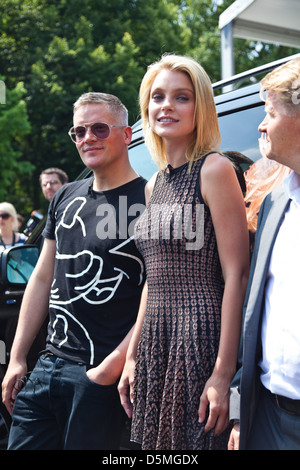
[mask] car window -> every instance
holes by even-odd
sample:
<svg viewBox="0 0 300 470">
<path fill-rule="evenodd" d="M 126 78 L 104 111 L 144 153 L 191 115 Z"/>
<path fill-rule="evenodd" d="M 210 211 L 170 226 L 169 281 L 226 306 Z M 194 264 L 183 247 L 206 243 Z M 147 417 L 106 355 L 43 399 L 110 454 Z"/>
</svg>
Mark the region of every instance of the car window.
<svg viewBox="0 0 300 470">
<path fill-rule="evenodd" d="M 259 150 L 258 141 L 260 134 L 258 130 L 258 126 L 265 117 L 264 106 L 259 106 L 232 113 L 225 115 L 219 117 L 219 123 L 221 134 L 221 150 L 226 151 L 231 150 L 241 152 L 253 161 L 255 161 L 261 157 Z"/>
<path fill-rule="evenodd" d="M 26 284 L 30 277 L 37 262 L 39 254 L 39 251 L 37 247 L 31 246 L 22 245 L 9 249 L 6 260 L 7 279 L 9 283 L 16 284 Z"/>
<path fill-rule="evenodd" d="M 132 166 L 138 174 L 148 180 L 150 179 L 153 174 L 157 171 L 157 166 L 150 154 L 144 142 L 138 143 L 140 144 L 134 146 L 129 149 L 129 159 Z"/>
</svg>

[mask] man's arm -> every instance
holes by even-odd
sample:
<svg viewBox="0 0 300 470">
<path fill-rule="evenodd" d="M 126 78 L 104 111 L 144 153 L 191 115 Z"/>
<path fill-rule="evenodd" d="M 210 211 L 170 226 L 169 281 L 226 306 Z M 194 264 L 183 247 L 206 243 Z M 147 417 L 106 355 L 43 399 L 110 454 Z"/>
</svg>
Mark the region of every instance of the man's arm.
<svg viewBox="0 0 300 470">
<path fill-rule="evenodd" d="M 134 329 L 134 325 L 127 334 L 123 340 L 97 367 L 89 369 L 87 372 L 87 376 L 88 376 L 90 380 L 101 385 L 111 385 L 117 382 L 122 373 L 125 362 L 127 349 Z"/>
<path fill-rule="evenodd" d="M 2 395 L 3 401 L 9 412 L 11 413 L 16 396 L 20 387 L 22 377 L 26 376 L 27 370 L 26 360 L 30 348 L 44 321 L 48 313 L 49 299 L 50 290 L 53 278 L 55 258 L 55 240 L 45 239 L 42 250 L 37 264 L 30 278 L 24 294 L 19 316 L 17 328 L 10 356 L 10 360 L 7 372 L 2 383 Z"/>
</svg>

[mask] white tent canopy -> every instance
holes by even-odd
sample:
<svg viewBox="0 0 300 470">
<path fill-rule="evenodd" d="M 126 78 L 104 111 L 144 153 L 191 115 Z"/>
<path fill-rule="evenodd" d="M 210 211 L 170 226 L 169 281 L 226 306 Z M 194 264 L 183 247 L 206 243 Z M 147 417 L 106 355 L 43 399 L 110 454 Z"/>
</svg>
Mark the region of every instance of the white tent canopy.
<svg viewBox="0 0 300 470">
<path fill-rule="evenodd" d="M 222 78 L 227 78 L 234 74 L 233 43 L 233 37 L 245 38 L 263 42 L 272 43 L 299 48 L 300 50 L 300 0 L 236 0 L 233 4 L 222 13 L 219 18 L 219 28 L 221 32 L 222 48 Z"/>
</svg>

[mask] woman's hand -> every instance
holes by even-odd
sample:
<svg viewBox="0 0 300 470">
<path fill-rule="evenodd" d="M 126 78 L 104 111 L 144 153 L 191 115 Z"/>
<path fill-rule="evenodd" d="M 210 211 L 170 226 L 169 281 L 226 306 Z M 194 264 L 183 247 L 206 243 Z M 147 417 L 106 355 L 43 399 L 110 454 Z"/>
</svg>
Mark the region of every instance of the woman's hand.
<svg viewBox="0 0 300 470">
<path fill-rule="evenodd" d="M 133 385 L 135 369 L 135 360 L 131 359 L 127 359 L 123 372 L 120 379 L 118 389 L 121 403 L 128 417 L 131 418 L 132 416 L 132 412 L 133 408 L 132 404 L 133 400 Z"/>
<path fill-rule="evenodd" d="M 229 386 L 230 382 L 214 373 L 213 373 L 207 382 L 200 398 L 200 404 L 198 412 L 199 418 L 199 422 L 202 423 L 206 420 L 207 408 L 209 405 L 209 412 L 207 421 L 205 425 L 205 432 L 207 432 L 214 428 L 214 435 L 216 436 L 225 431 L 229 423 Z"/>
</svg>

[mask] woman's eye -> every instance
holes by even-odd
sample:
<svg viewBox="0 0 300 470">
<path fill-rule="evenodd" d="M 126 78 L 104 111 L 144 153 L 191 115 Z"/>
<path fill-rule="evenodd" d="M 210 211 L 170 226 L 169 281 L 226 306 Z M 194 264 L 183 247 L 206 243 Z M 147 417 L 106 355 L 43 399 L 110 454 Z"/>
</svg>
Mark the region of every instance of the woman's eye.
<svg viewBox="0 0 300 470">
<path fill-rule="evenodd" d="M 152 97 L 153 100 L 156 101 L 163 99 L 162 95 L 156 94 L 155 93 Z"/>
</svg>

